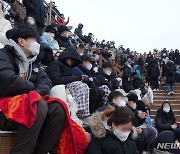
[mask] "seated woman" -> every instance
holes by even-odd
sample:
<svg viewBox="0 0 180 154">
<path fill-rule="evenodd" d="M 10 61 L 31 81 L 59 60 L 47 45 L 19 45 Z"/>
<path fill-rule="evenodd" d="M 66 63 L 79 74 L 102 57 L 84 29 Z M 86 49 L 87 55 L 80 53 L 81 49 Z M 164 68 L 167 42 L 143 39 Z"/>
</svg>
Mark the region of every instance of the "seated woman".
<svg viewBox="0 0 180 154">
<path fill-rule="evenodd" d="M 86 117 L 90 115 L 89 108 L 89 89 L 88 85 L 80 81 L 84 80 L 85 76 L 84 75 L 80 76 L 73 76 L 72 72 L 72 68 L 80 64 L 81 58 L 76 49 L 72 47 L 68 47 L 62 52 L 58 59 L 59 60 L 55 60 L 47 67 L 46 72 L 53 84 L 53 86 L 58 85 L 67 85 L 65 86 L 69 89 L 70 93 L 74 99 L 77 104 L 78 108 L 78 112 L 77 114 L 79 118 L 81 118 Z"/>
<path fill-rule="evenodd" d="M 157 112 L 156 114 L 155 121 L 156 128 L 158 131 L 159 132 L 163 131 L 168 130 L 172 131 L 176 129 L 178 126 L 176 123 L 176 120 L 170 104 L 169 102 L 164 102 L 161 107 Z"/>
<path fill-rule="evenodd" d="M 136 131 L 133 128 L 133 120 L 134 116 L 130 109 L 126 107 L 118 107 L 112 113 L 110 117 L 107 122 L 107 127 L 105 127 L 102 123 L 102 114 L 100 113 L 95 113 L 91 118 L 91 127 L 92 131 L 96 137 L 92 139 L 86 150 L 85 154 L 132 154 L 136 154 L 138 153 L 136 145 L 133 139 L 134 139 L 136 135 Z"/>
</svg>

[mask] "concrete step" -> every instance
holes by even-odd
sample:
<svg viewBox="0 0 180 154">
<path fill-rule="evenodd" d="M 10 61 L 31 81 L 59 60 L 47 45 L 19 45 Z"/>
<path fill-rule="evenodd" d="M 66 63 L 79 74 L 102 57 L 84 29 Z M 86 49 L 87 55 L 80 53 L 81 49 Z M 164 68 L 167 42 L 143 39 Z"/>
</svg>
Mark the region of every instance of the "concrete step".
<svg viewBox="0 0 180 154">
<path fill-rule="evenodd" d="M 180 105 L 178 104 L 171 103 L 172 110 L 180 110 Z M 163 105 L 161 104 L 155 104 L 149 108 L 152 110 L 157 110 Z"/>
<path fill-rule="evenodd" d="M 174 90 L 180 90 L 180 86 L 174 86 Z M 167 90 L 167 87 L 160 87 L 160 90 Z"/>
<path fill-rule="evenodd" d="M 180 115 L 180 110 L 173 110 L 173 113 L 176 115 Z M 151 115 L 156 115 L 157 109 L 153 110 L 151 110 Z"/>
<path fill-rule="evenodd" d="M 154 105 L 159 104 L 161 104 L 165 102 L 166 101 L 167 101 L 171 104 L 179 104 L 180 106 L 180 102 L 178 101 L 169 101 L 168 99 L 163 101 L 158 101 L 154 102 Z"/>
<path fill-rule="evenodd" d="M 154 100 L 154 104 L 161 104 L 165 102 L 166 101 L 170 102 L 168 103 L 180 104 L 180 100 L 172 99 L 162 99 L 160 100 Z"/>
<path fill-rule="evenodd" d="M 176 119 L 176 122 L 179 123 L 180 123 L 180 115 L 175 115 Z M 155 119 L 155 115 L 151 115 L 151 119 Z"/>
<path fill-rule="evenodd" d="M 167 90 L 163 90 L 159 89 L 161 90 L 153 91 L 154 94 L 160 94 L 158 93 L 163 94 L 161 93 L 166 94 L 167 94 Z M 180 90 L 174 90 L 175 93 L 180 93 Z"/>
<path fill-rule="evenodd" d="M 165 97 L 163 96 L 170 97 L 175 97 L 179 96 L 180 98 L 180 93 L 176 93 L 172 95 L 167 96 L 167 93 L 154 93 L 154 97 L 159 97 L 160 96 Z"/>
<path fill-rule="evenodd" d="M 158 96 L 154 96 L 154 100 L 168 100 L 166 99 L 171 100 L 180 100 L 180 95 L 178 96 L 179 95 L 166 96 L 168 95 L 164 96 L 160 95 Z"/>
</svg>

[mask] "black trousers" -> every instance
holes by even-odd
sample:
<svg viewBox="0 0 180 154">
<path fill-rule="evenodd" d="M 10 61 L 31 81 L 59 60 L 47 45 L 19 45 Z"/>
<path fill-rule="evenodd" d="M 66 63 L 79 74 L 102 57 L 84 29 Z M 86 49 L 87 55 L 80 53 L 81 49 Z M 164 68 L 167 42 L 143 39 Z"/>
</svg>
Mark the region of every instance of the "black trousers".
<svg viewBox="0 0 180 154">
<path fill-rule="evenodd" d="M 152 88 L 153 89 L 158 89 L 159 87 L 158 78 L 154 78 L 150 79 L 150 85 Z"/>
<path fill-rule="evenodd" d="M 99 88 L 94 88 L 90 89 L 89 101 L 90 101 L 89 105 L 89 109 L 91 114 L 94 113 L 97 108 L 98 108 L 102 105 L 102 101 L 103 93 Z"/>
<path fill-rule="evenodd" d="M 42 100 L 38 103 L 37 114 L 36 119 L 34 124 L 31 128 L 27 128 L 24 126 L 19 124 L 12 121 L 8 121 L 5 116 L 1 113 L 0 114 L 0 129 L 3 130 L 17 130 L 15 146 L 14 147 L 11 151 L 11 154 L 33 154 L 31 153 L 38 154 L 45 154 L 48 152 L 53 153 L 54 150 L 59 140 L 59 139 L 64 127 L 66 116 L 65 117 L 65 112 L 63 108 L 59 103 L 55 102 L 51 103 L 48 106 L 46 102 Z"/>
</svg>

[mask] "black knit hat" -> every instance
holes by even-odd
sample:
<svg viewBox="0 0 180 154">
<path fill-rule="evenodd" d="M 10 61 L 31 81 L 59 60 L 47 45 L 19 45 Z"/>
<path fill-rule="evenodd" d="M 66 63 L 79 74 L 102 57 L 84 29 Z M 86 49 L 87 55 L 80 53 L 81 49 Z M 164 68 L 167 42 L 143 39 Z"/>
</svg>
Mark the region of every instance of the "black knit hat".
<svg viewBox="0 0 180 154">
<path fill-rule="evenodd" d="M 82 63 L 84 61 L 90 61 L 88 62 L 93 63 L 94 62 L 90 56 L 88 55 L 83 55 L 81 58 Z"/>
<path fill-rule="evenodd" d="M 46 28 L 46 32 L 54 32 L 54 27 L 52 25 L 48 25 Z"/>
<path fill-rule="evenodd" d="M 128 101 L 132 101 L 137 102 L 138 100 L 138 96 L 136 95 L 137 94 L 131 93 L 127 95 Z"/>
<path fill-rule="evenodd" d="M 61 35 L 64 31 L 69 31 L 68 27 L 64 25 L 62 25 L 58 27 L 58 31 Z"/>
<path fill-rule="evenodd" d="M 136 110 L 140 110 L 144 112 L 148 111 L 147 110 L 145 107 L 144 101 L 143 103 L 141 100 L 138 100 L 136 104 L 137 104 Z"/>
</svg>

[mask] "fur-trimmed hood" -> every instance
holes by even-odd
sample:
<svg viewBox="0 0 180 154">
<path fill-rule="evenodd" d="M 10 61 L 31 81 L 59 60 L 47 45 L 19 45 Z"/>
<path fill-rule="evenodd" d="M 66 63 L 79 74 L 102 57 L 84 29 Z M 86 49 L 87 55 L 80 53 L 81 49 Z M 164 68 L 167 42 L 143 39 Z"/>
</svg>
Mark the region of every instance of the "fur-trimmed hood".
<svg viewBox="0 0 180 154">
<path fill-rule="evenodd" d="M 96 138 L 101 138 L 105 137 L 108 130 L 107 129 L 103 123 L 103 119 L 102 116 L 103 118 L 103 113 L 101 112 L 97 112 L 93 114 L 90 118 L 90 127 L 93 134 Z M 132 139 L 136 139 L 138 134 L 137 133 L 136 129 L 133 125 L 132 129 L 131 136 Z"/>
</svg>

